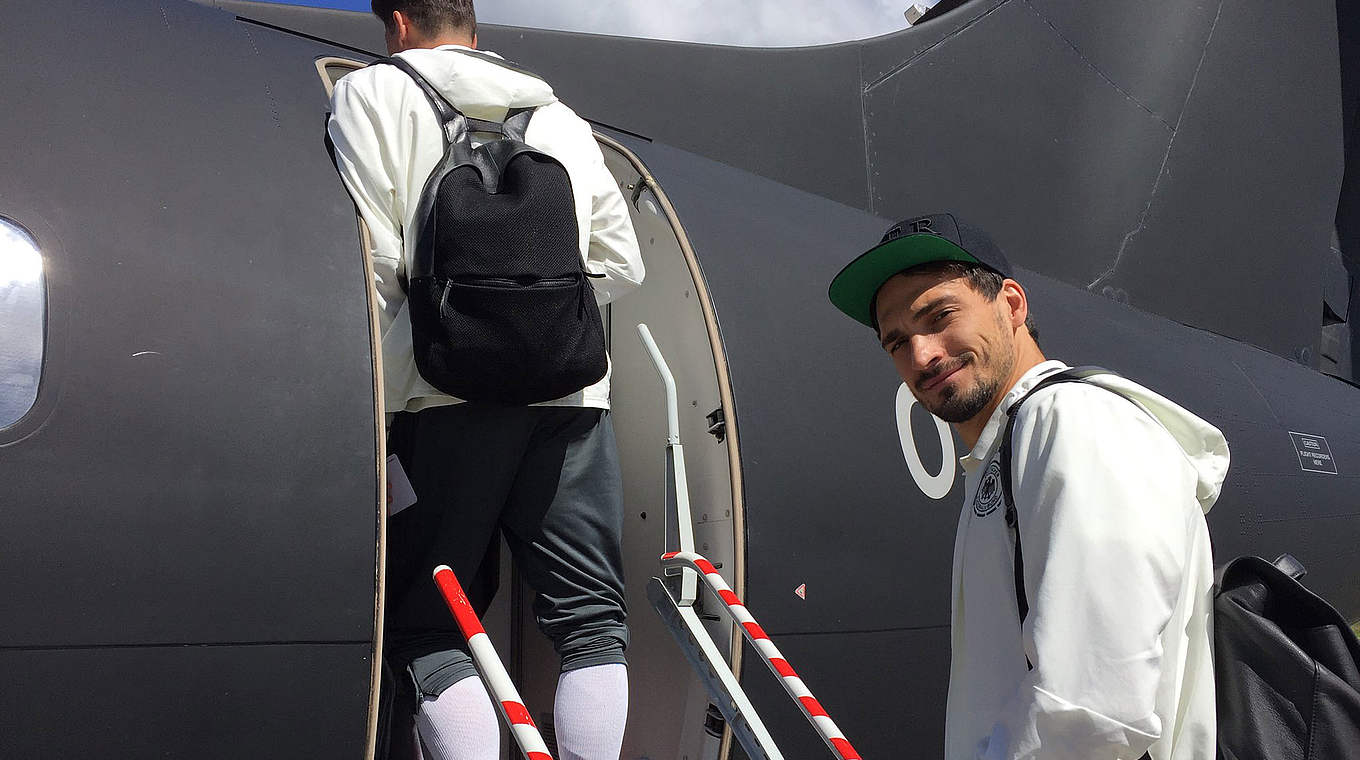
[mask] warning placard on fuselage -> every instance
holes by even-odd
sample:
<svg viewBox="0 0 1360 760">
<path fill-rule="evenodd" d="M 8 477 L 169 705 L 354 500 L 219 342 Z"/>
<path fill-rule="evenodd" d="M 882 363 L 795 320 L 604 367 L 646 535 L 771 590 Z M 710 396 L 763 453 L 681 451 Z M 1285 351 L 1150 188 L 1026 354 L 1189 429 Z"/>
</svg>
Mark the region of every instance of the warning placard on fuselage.
<svg viewBox="0 0 1360 760">
<path fill-rule="evenodd" d="M 1290 435 L 1297 453 L 1301 468 L 1305 471 L 1332 474 L 1338 474 L 1337 466 L 1325 438 L 1321 436 L 1291 432 Z"/>
</svg>

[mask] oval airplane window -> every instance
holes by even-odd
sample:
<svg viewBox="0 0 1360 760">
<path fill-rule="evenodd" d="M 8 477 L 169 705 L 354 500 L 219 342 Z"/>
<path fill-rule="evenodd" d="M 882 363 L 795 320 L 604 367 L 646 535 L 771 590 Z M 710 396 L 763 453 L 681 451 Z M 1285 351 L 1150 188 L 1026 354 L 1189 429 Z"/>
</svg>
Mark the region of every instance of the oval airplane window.
<svg viewBox="0 0 1360 760">
<path fill-rule="evenodd" d="M 24 228 L 0 216 L 0 429 L 12 426 L 27 414 L 36 400 L 41 375 L 45 346 L 46 298 L 42 256 L 35 240 Z"/>
</svg>

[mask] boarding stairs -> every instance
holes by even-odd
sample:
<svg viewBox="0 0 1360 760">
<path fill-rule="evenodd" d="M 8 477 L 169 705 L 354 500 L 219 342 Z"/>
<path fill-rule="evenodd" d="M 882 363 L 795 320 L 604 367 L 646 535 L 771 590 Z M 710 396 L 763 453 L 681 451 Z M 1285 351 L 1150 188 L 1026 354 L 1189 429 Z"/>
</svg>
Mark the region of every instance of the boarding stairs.
<svg viewBox="0 0 1360 760">
<path fill-rule="evenodd" d="M 651 578 L 647 591 L 649 599 L 708 692 L 713 705 L 722 713 L 733 736 L 751 760 L 783 760 L 784 756 L 703 624 L 697 607 L 700 581 L 722 602 L 721 606 L 838 760 L 862 760 L 860 756 L 770 638 L 718 572 L 713 563 L 694 551 L 694 538 L 683 452 L 679 434 L 678 397 L 673 375 L 646 324 L 637 325 L 638 333 L 665 388 L 667 417 L 666 460 L 666 551 L 661 557 L 662 576 Z M 434 579 L 468 643 L 476 667 L 525 760 L 552 760 L 550 753 L 452 570 L 443 565 L 434 570 Z"/>
</svg>

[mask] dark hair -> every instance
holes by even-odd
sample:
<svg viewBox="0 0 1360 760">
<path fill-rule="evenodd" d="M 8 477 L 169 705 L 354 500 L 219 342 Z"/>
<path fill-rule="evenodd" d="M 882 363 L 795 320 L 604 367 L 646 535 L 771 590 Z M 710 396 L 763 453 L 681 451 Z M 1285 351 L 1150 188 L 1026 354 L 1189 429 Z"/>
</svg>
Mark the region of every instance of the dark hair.
<svg viewBox="0 0 1360 760">
<path fill-rule="evenodd" d="M 401 11 L 421 32 L 432 33 L 447 29 L 467 32 L 475 37 L 476 31 L 476 21 L 473 0 L 372 0 L 371 4 L 372 12 L 382 21 L 389 32 L 393 31 L 391 27 L 394 11 Z"/>
<path fill-rule="evenodd" d="M 923 264 L 904 270 L 898 274 L 914 273 L 947 273 L 957 277 L 966 278 L 970 287 L 981 295 L 988 301 L 994 301 L 998 295 L 1005 279 L 1002 275 L 980 264 L 956 261 L 937 261 Z M 1031 311 L 1027 315 L 1025 325 L 1033 340 L 1038 344 L 1039 332 Z M 876 296 L 870 306 L 870 313 L 877 331 Z"/>
</svg>

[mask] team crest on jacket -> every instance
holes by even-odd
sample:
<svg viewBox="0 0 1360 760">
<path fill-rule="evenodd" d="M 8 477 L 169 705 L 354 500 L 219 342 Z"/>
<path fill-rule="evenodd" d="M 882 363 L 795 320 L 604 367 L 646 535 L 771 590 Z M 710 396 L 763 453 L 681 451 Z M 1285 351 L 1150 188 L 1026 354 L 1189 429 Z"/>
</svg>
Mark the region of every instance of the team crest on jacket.
<svg viewBox="0 0 1360 760">
<path fill-rule="evenodd" d="M 993 460 L 986 469 L 980 485 L 974 498 L 973 509 L 976 516 L 985 517 L 996 511 L 1003 498 L 1000 465 L 999 461 Z"/>
</svg>

